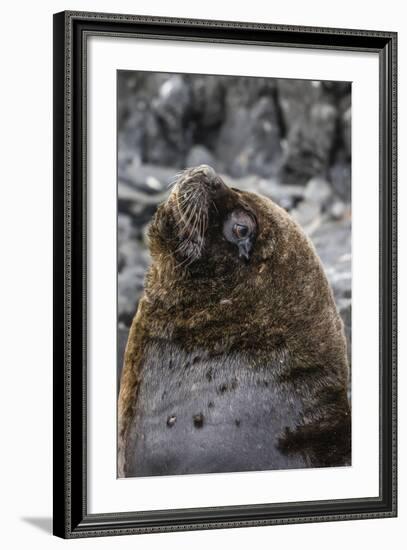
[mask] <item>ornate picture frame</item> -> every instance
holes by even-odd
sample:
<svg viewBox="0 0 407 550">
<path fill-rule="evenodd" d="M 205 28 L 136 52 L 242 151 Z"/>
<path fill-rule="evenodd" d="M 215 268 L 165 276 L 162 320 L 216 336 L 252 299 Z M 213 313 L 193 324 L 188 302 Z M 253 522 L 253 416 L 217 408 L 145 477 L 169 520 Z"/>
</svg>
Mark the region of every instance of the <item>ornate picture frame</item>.
<svg viewBox="0 0 407 550">
<path fill-rule="evenodd" d="M 397 267 L 396 185 L 397 181 L 397 34 L 393 32 L 272 25 L 223 21 L 196 20 L 66 11 L 54 15 L 54 471 L 54 535 L 65 538 L 86 537 L 313 522 L 393 517 L 397 514 Z M 87 362 L 88 358 L 88 279 L 87 274 L 89 197 L 87 193 L 87 42 L 93 36 L 152 38 L 156 40 L 289 48 L 298 49 L 373 53 L 379 57 L 379 154 L 376 160 L 379 165 L 379 295 L 371 298 L 378 301 L 379 313 L 379 433 L 379 495 L 375 497 L 361 495 L 357 498 L 253 504 L 245 503 L 227 506 L 163 509 L 121 512 L 113 510 L 103 513 L 90 513 L 88 503 L 88 398 Z"/>
</svg>

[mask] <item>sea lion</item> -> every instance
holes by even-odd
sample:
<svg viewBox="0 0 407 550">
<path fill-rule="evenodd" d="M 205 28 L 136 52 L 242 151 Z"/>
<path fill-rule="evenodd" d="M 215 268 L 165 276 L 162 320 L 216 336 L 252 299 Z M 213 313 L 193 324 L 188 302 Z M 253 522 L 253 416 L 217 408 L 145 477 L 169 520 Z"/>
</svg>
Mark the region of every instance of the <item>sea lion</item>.
<svg viewBox="0 0 407 550">
<path fill-rule="evenodd" d="M 350 465 L 351 460 L 351 417 L 347 394 L 348 368 L 344 331 L 327 278 L 312 243 L 288 213 L 269 199 L 254 193 L 228 187 L 210 166 L 202 165 L 180 173 L 167 200 L 157 210 L 148 232 L 152 264 L 146 276 L 144 293 L 131 327 L 126 348 L 118 405 L 118 477 Z"/>
</svg>

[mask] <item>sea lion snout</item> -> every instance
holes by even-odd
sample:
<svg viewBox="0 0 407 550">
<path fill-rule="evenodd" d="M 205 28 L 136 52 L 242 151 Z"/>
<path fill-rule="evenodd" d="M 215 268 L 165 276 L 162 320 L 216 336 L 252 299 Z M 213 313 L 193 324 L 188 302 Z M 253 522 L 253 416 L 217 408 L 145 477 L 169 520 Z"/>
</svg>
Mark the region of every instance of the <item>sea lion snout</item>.
<svg viewBox="0 0 407 550">
<path fill-rule="evenodd" d="M 196 167 L 185 170 L 180 176 L 177 181 L 175 192 L 182 195 L 193 190 L 198 191 L 202 194 L 207 192 L 214 199 L 219 192 L 226 192 L 228 189 L 224 182 L 212 167 L 206 164 L 203 164 Z"/>
<path fill-rule="evenodd" d="M 205 185 L 210 192 L 215 195 L 221 191 L 225 192 L 228 188 L 227 187 L 219 175 L 215 171 L 211 166 L 204 164 L 197 167 L 202 173 L 204 177 L 202 180 L 203 185 Z"/>
<path fill-rule="evenodd" d="M 206 164 L 203 164 L 199 166 L 198 165 L 197 170 L 202 172 L 208 179 L 208 180 L 212 180 L 216 179 L 217 175 L 214 169 L 210 166 Z"/>
</svg>

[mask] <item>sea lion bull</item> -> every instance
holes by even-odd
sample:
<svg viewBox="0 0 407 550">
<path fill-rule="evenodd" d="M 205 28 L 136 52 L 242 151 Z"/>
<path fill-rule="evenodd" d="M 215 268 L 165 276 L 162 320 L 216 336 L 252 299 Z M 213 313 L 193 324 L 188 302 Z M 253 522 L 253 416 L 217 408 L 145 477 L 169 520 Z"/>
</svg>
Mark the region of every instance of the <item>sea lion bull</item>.
<svg viewBox="0 0 407 550">
<path fill-rule="evenodd" d="M 347 395 L 348 365 L 343 325 L 321 263 L 311 242 L 289 214 L 269 199 L 257 194 L 228 187 L 210 166 L 202 165 L 180 173 L 166 202 L 160 205 L 150 225 L 148 234 L 152 263 L 145 280 L 145 289 L 131 327 L 126 348 L 118 405 L 118 477 L 350 465 L 351 459 L 351 417 Z"/>
</svg>

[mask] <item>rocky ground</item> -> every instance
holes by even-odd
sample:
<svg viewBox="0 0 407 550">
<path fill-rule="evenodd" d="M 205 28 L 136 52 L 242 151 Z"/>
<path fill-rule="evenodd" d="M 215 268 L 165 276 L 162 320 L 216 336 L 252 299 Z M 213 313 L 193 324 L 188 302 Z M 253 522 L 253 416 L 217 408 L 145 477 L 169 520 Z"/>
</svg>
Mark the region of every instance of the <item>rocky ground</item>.
<svg viewBox="0 0 407 550">
<path fill-rule="evenodd" d="M 212 165 L 222 176 L 228 185 L 261 193 L 271 198 L 296 218 L 315 244 L 333 289 L 337 305 L 345 324 L 350 351 L 351 327 L 351 242 L 350 85 L 346 83 L 299 81 L 189 75 L 174 75 L 152 73 L 120 72 L 118 86 L 118 111 L 119 123 L 118 146 L 118 367 L 120 371 L 128 330 L 143 288 L 144 275 L 150 261 L 145 238 L 147 226 L 158 204 L 167 198 L 169 183 L 179 169 L 204 163 Z"/>
</svg>

